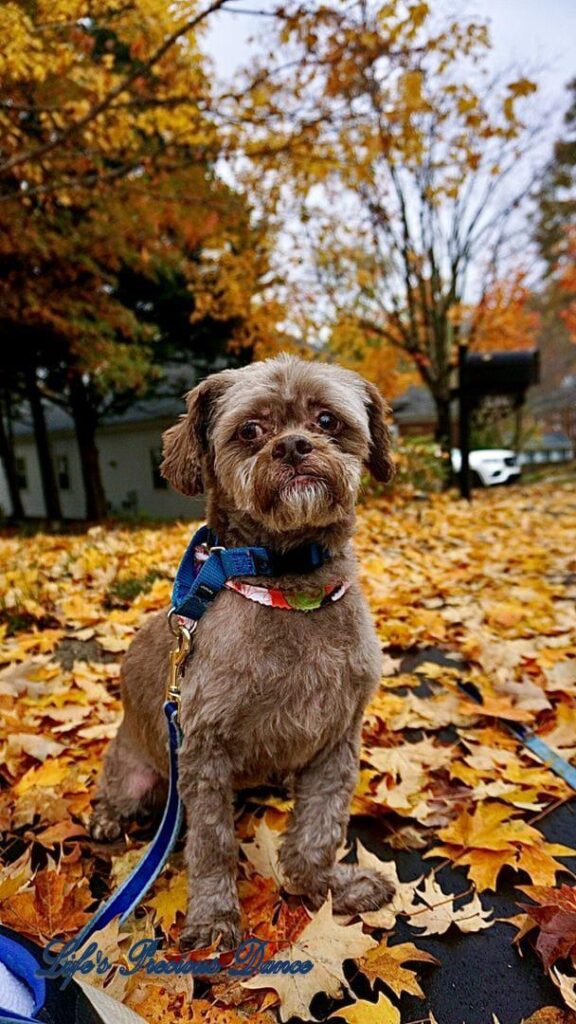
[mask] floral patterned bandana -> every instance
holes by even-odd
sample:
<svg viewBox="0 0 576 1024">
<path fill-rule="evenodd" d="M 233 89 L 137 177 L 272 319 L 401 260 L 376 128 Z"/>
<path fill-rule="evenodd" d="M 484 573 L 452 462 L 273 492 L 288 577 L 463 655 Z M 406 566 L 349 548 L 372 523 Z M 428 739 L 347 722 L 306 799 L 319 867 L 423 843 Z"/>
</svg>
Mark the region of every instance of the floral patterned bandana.
<svg viewBox="0 0 576 1024">
<path fill-rule="evenodd" d="M 305 592 L 285 592 L 278 588 L 251 584 L 232 578 L 223 585 L 227 589 L 232 590 L 246 598 L 268 607 L 307 612 L 317 609 L 341 599 L 350 587 L 350 582 L 339 580 Z M 201 545 L 195 548 L 195 561 L 198 571 L 209 556 L 209 551 L 205 545 Z"/>
<path fill-rule="evenodd" d="M 248 599 L 269 607 L 308 612 L 338 600 L 346 593 L 350 585 L 349 581 L 340 581 L 326 585 L 314 591 L 300 592 L 285 592 L 277 588 L 272 587 L 258 586 L 242 582 L 235 579 L 230 579 L 225 583 L 225 588 L 235 591 Z"/>
</svg>

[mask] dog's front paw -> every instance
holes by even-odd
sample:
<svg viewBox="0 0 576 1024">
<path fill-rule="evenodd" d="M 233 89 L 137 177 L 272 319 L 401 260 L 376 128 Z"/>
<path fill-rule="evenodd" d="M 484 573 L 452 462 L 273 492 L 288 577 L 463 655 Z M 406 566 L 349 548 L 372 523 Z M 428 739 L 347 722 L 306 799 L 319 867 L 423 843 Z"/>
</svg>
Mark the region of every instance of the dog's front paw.
<svg viewBox="0 0 576 1024">
<path fill-rule="evenodd" d="M 113 814 L 105 805 L 97 804 L 94 809 L 88 825 L 88 831 L 92 839 L 98 842 L 112 842 L 119 838 L 122 833 L 122 827 L 118 816 Z"/>
<path fill-rule="evenodd" d="M 211 921 L 202 923 L 196 922 L 190 922 L 185 925 L 180 935 L 179 944 L 180 949 L 185 951 L 209 948 L 216 943 L 216 948 L 220 951 L 225 951 L 233 949 L 238 945 L 242 937 L 239 923 L 226 919 L 215 919 Z"/>
<path fill-rule="evenodd" d="M 334 867 L 329 877 L 329 885 L 333 895 L 333 911 L 337 914 L 354 915 L 377 910 L 392 900 L 395 892 L 394 885 L 387 879 L 375 870 L 348 864 L 339 864 Z"/>
</svg>

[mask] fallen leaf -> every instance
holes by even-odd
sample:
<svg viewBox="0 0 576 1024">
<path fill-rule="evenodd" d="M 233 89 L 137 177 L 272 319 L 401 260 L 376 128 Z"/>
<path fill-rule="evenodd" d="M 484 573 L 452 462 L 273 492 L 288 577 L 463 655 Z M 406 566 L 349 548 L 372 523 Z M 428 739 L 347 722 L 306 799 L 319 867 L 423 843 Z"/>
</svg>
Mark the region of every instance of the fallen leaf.
<svg viewBox="0 0 576 1024">
<path fill-rule="evenodd" d="M 349 1024 L 400 1024 L 400 1011 L 381 992 L 376 1003 L 362 999 L 341 1008 L 327 1019 L 340 1019 L 345 1021 Z"/>
<path fill-rule="evenodd" d="M 550 731 L 538 735 L 554 750 L 566 758 L 571 759 L 576 753 L 576 706 L 570 706 L 561 703 L 557 708 L 556 727 Z"/>
<path fill-rule="evenodd" d="M 32 768 L 24 774 L 14 787 L 14 793 L 18 796 L 22 795 L 32 788 L 37 787 L 43 788 L 56 786 L 61 783 L 70 771 L 70 762 L 67 757 L 56 760 L 52 758 L 48 758 L 41 766 Z"/>
<path fill-rule="evenodd" d="M 55 937 L 70 937 L 77 932 L 90 917 L 86 910 L 93 900 L 86 878 L 82 878 L 80 882 L 68 883 L 63 872 L 46 869 L 38 873 L 34 881 L 34 887 L 18 893 L 2 908 L 2 920 L 4 925 L 22 934 L 45 941 Z"/>
<path fill-rule="evenodd" d="M 523 892 L 536 901 L 536 905 L 522 905 L 522 908 L 533 922 L 539 926 L 539 932 L 536 944 L 536 948 L 547 971 L 558 959 L 571 957 L 576 966 L 576 889 L 565 884 L 557 888 L 536 885 L 520 887 Z"/>
<path fill-rule="evenodd" d="M 64 819 L 34 835 L 34 840 L 49 849 L 59 844 L 69 841 L 73 838 L 85 838 L 87 833 L 83 826 L 70 820 Z"/>
<path fill-rule="evenodd" d="M 547 843 L 540 832 L 532 826 L 516 817 L 511 808 L 497 802 L 478 804 L 472 814 L 465 811 L 451 824 L 438 832 L 438 837 L 445 842 L 424 856 L 446 856 L 456 863 L 469 866 L 469 876 L 481 891 L 495 888 L 499 872 L 505 865 L 524 870 L 533 878 L 544 884 L 554 881 L 555 873 L 563 867 L 554 860 L 554 856 L 570 856 L 576 851 L 559 844 Z"/>
<path fill-rule="evenodd" d="M 559 662 L 548 668 L 544 667 L 544 674 L 546 681 L 546 689 L 550 692 L 561 692 L 574 695 L 576 694 L 576 657 L 568 661 Z"/>
<path fill-rule="evenodd" d="M 382 906 L 379 910 L 366 912 L 361 915 L 362 920 L 371 927 L 389 929 L 394 927 L 398 914 L 404 914 L 409 911 L 419 879 L 409 883 L 402 883 L 398 876 L 396 867 L 393 861 L 383 861 L 369 851 L 358 840 L 357 845 L 357 860 L 360 867 L 375 870 L 394 886 L 394 896 L 390 902 Z"/>
<path fill-rule="evenodd" d="M 54 740 L 48 736 L 44 736 L 40 734 L 22 733 L 14 733 L 7 737 L 5 752 L 5 757 L 7 761 L 14 758 L 23 753 L 43 763 L 49 757 L 56 758 L 65 748 L 63 744 Z"/>
<path fill-rule="evenodd" d="M 166 887 L 162 888 L 157 894 L 151 897 L 146 897 L 144 901 L 145 905 L 153 909 L 154 913 L 153 919 L 161 928 L 166 936 L 176 921 L 178 913 L 185 914 L 188 896 L 188 882 L 185 872 L 181 872 L 170 879 Z"/>
<path fill-rule="evenodd" d="M 282 886 L 282 874 L 278 858 L 278 854 L 282 837 L 280 833 L 270 828 L 263 819 L 256 828 L 253 840 L 241 843 L 241 848 L 254 870 L 264 878 L 272 878 L 278 886 Z"/>
<path fill-rule="evenodd" d="M 453 903 L 461 898 L 457 894 L 446 894 L 432 875 L 428 875 L 416 890 L 408 922 L 412 927 L 417 928 L 422 935 L 435 935 L 444 934 L 453 923 L 464 933 L 476 932 L 491 927 L 493 923 L 491 910 L 485 911 L 477 894 L 456 910 Z"/>
<path fill-rule="evenodd" d="M 359 958 L 377 945 L 374 939 L 363 933 L 362 924 L 341 925 L 333 918 L 331 900 L 328 899 L 291 946 L 272 957 L 273 961 L 311 961 L 313 967 L 307 974 L 260 974 L 242 983 L 245 988 L 251 989 L 272 988 L 280 997 L 280 1019 L 286 1022 L 292 1015 L 307 1019 L 310 1002 L 318 992 L 323 992 L 332 997 L 338 997 L 346 983 L 343 967 L 343 960 Z"/>
<path fill-rule="evenodd" d="M 576 1024 L 576 1016 L 571 1012 L 555 1006 L 549 1006 L 541 1008 L 523 1021 L 523 1024 Z"/>
<path fill-rule="evenodd" d="M 433 955 L 423 950 L 418 949 L 413 943 L 403 943 L 389 946 L 386 936 L 376 948 L 369 951 L 359 962 L 359 967 L 372 983 L 379 979 L 398 997 L 404 992 L 419 997 L 424 997 L 424 993 L 420 986 L 415 972 L 406 968 L 404 964 L 408 962 L 423 962 L 433 964 L 440 963 Z"/>
<path fill-rule="evenodd" d="M 558 969 L 553 967 L 550 971 L 550 976 L 554 983 L 559 989 L 564 1000 L 569 1009 L 576 1011 L 576 977 L 572 977 L 562 973 Z"/>
</svg>

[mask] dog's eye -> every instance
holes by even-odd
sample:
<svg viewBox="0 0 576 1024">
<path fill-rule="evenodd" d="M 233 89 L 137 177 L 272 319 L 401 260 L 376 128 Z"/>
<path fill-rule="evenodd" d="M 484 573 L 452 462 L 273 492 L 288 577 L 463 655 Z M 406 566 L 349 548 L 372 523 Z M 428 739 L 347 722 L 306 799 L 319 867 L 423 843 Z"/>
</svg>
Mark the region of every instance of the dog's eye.
<svg viewBox="0 0 576 1024">
<path fill-rule="evenodd" d="M 318 415 L 316 422 L 321 428 L 323 430 L 327 432 L 333 432 L 340 426 L 340 422 L 335 415 L 330 412 L 325 410 Z"/>
<path fill-rule="evenodd" d="M 238 437 L 243 440 L 248 441 L 254 440 L 262 436 L 265 432 L 265 431 L 262 425 L 256 421 L 248 421 L 242 425 L 238 431 Z"/>
</svg>

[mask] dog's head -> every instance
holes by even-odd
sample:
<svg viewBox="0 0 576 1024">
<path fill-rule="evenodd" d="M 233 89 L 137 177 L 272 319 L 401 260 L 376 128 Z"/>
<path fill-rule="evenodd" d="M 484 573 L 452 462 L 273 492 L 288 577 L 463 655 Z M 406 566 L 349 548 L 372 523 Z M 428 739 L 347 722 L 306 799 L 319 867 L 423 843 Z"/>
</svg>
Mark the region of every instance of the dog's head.
<svg viewBox="0 0 576 1024">
<path fill-rule="evenodd" d="M 205 490 L 217 490 L 219 499 L 231 510 L 244 513 L 270 531 L 282 533 L 335 524 L 350 514 L 356 499 L 363 469 L 367 468 L 378 481 L 388 481 L 393 474 L 389 431 L 385 421 L 387 408 L 377 389 L 357 374 L 331 364 L 308 362 L 289 356 L 280 356 L 236 370 L 226 370 L 208 377 L 187 395 L 187 414 L 164 434 L 164 457 L 161 472 L 179 492 L 193 496 Z"/>
</svg>

